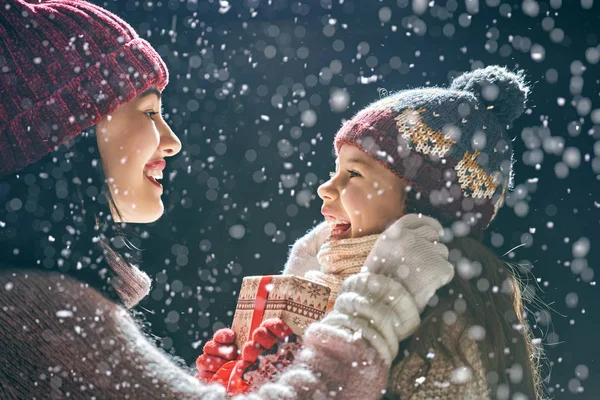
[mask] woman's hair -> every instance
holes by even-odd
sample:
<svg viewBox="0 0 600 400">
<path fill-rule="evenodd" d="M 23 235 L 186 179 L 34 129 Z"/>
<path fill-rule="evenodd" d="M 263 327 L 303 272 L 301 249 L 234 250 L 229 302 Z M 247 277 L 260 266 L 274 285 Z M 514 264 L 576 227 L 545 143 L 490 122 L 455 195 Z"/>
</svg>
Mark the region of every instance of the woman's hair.
<svg viewBox="0 0 600 400">
<path fill-rule="evenodd" d="M 126 267 L 138 259 L 137 248 L 125 237 L 132 234 L 132 228 L 123 223 L 115 223 L 110 209 L 120 218 L 120 214 L 108 187 L 96 140 L 95 129 L 91 128 L 37 162 L 15 173 L 0 178 L 0 260 L 3 268 L 30 268 L 55 271 L 71 275 L 102 291 L 114 300 L 119 300 L 110 282 L 114 276 L 113 268 L 117 265 Z"/>
<path fill-rule="evenodd" d="M 453 280 L 437 292 L 437 303 L 432 307 L 428 307 L 422 315 L 422 322 L 418 330 L 402 348 L 410 353 L 416 352 L 424 357 L 432 349 L 439 349 L 449 355 L 456 354 L 457 348 L 462 362 L 473 368 L 461 350 L 460 341 L 465 334 L 477 341 L 487 375 L 487 381 L 492 393 L 492 398 L 497 398 L 497 392 L 509 389 L 511 394 L 519 392 L 527 396 L 531 400 L 543 399 L 543 387 L 540 374 L 540 361 L 543 355 L 541 348 L 534 343 L 527 319 L 521 284 L 515 266 L 501 260 L 481 242 L 469 237 L 456 237 L 446 244 L 450 250 L 449 259 L 457 271 Z M 446 320 L 454 320 L 454 316 L 466 322 L 457 334 L 448 336 L 443 333 L 449 329 Z M 443 336 L 450 337 L 450 344 L 437 340 Z M 529 301 L 536 301 L 532 296 Z"/>
</svg>

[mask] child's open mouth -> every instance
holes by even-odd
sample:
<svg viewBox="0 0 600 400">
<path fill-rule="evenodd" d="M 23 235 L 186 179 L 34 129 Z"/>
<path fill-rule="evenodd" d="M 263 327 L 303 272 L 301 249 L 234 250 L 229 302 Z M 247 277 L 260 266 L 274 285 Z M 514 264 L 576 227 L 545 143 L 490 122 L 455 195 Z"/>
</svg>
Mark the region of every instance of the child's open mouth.
<svg viewBox="0 0 600 400">
<path fill-rule="evenodd" d="M 351 236 L 351 224 L 348 222 L 342 221 L 344 222 L 330 222 L 332 229 L 330 234 L 327 240 L 338 240 L 348 238 Z"/>
</svg>

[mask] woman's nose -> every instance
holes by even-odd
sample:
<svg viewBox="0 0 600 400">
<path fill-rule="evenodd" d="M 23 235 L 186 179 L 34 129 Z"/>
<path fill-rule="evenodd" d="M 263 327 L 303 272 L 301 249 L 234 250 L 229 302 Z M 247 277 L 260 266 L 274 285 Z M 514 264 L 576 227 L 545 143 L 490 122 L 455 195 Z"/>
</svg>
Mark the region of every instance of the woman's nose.
<svg viewBox="0 0 600 400">
<path fill-rule="evenodd" d="M 324 183 L 318 187 L 317 192 L 320 198 L 325 201 L 326 200 L 335 200 L 336 197 L 337 199 L 337 190 L 333 182 L 334 178 L 331 178 L 331 179 Z"/>
<path fill-rule="evenodd" d="M 166 156 L 173 156 L 179 153 L 182 147 L 181 142 L 171 129 L 167 123 L 163 121 L 163 126 L 160 143 L 160 148 Z"/>
</svg>

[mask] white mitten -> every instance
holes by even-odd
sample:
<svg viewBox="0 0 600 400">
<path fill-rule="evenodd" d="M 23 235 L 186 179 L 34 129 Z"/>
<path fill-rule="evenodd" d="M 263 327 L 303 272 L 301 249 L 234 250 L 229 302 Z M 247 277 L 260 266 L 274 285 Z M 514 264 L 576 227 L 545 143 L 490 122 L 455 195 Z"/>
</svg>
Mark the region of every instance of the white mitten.
<svg viewBox="0 0 600 400">
<path fill-rule="evenodd" d="M 369 272 L 394 278 L 404 286 L 414 298 L 420 313 L 424 310 L 428 302 L 437 290 L 451 281 L 454 276 L 454 269 L 448 260 L 449 249 L 439 241 L 443 230 L 441 224 L 433 218 L 417 214 L 406 214 L 387 229 L 376 242 L 366 261 L 366 266 Z"/>
<path fill-rule="evenodd" d="M 399 343 L 410 336 L 420 325 L 420 314 L 435 291 L 452 280 L 455 271 L 448 261 L 448 248 L 438 240 L 443 227 L 438 222 L 431 218 L 414 214 L 409 214 L 402 217 L 386 230 L 376 242 L 366 261 L 366 271 L 350 277 L 345 281 L 334 306 L 334 310 L 321 321 L 328 325 L 344 327 L 361 335 L 375 347 L 387 363 L 391 363 L 397 354 Z"/>
<path fill-rule="evenodd" d="M 317 259 L 317 255 L 321 247 L 329 235 L 331 230 L 330 224 L 325 221 L 323 221 L 296 241 L 289 252 L 288 259 L 282 272 L 283 275 L 290 275 L 303 276 L 308 270 L 320 270 L 320 265 Z"/>
</svg>

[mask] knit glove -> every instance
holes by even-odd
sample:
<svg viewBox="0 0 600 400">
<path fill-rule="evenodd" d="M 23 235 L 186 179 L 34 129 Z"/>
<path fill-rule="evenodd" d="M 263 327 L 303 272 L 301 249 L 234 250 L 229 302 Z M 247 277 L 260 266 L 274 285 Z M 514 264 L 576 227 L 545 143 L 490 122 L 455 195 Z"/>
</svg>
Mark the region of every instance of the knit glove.
<svg viewBox="0 0 600 400">
<path fill-rule="evenodd" d="M 195 376 L 198 379 L 205 382 L 210 382 L 218 370 L 226 363 L 237 358 L 237 347 L 235 344 L 235 333 L 231 329 L 225 328 L 215 332 L 213 339 L 207 342 L 203 348 L 203 354 L 198 357 L 196 361 L 196 365 L 198 372 Z"/>
<path fill-rule="evenodd" d="M 263 321 L 259 327 L 252 333 L 252 340 L 246 343 L 243 348 L 240 361 L 238 361 L 238 368 L 242 368 L 244 371 L 250 366 L 256 362 L 261 354 L 270 349 L 277 344 L 284 341 L 289 337 L 294 334 L 290 327 L 279 318 L 271 318 Z"/>
<path fill-rule="evenodd" d="M 320 270 L 320 265 L 317 259 L 317 255 L 321 247 L 325 242 L 329 235 L 331 230 L 330 224 L 324 221 L 311 229 L 308 233 L 296 241 L 289 252 L 288 259 L 282 272 L 285 275 L 290 275 L 303 276 L 308 270 Z"/>
<path fill-rule="evenodd" d="M 375 347 L 389 365 L 398 353 L 399 343 L 411 335 L 419 326 L 421 313 L 436 290 L 450 282 L 454 276 L 454 268 L 448 261 L 448 248 L 438 240 L 443 227 L 432 218 L 415 214 L 407 214 L 394 223 L 379 237 L 367 259 L 364 271 L 345 280 L 333 310 L 321 322 L 327 325 L 341 326 L 358 333 Z"/>
</svg>

